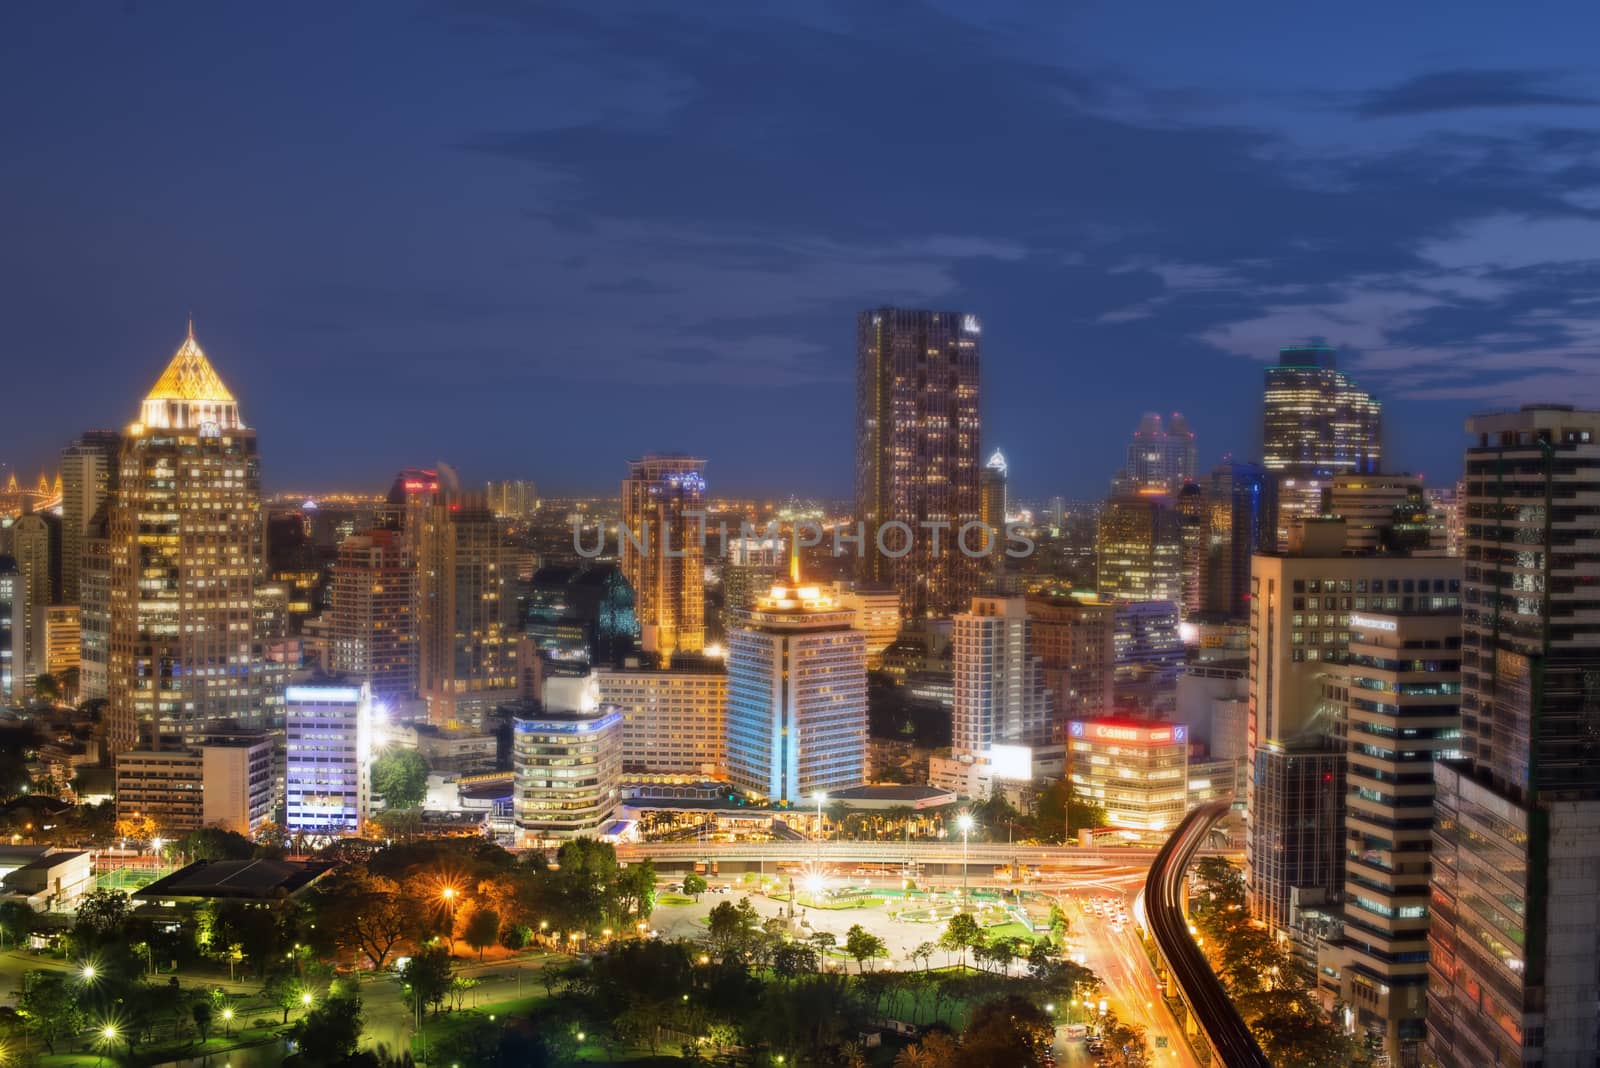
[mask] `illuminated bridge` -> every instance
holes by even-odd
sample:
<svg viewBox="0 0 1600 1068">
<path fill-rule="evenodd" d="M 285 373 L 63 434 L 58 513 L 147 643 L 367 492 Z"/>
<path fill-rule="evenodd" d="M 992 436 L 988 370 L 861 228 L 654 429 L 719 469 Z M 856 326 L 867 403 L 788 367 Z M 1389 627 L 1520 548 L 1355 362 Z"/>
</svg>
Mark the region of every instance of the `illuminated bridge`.
<svg viewBox="0 0 1600 1068">
<path fill-rule="evenodd" d="M 1273 1068 L 1191 936 L 1184 906 L 1185 872 L 1213 825 L 1226 814 L 1232 802 L 1224 800 L 1203 805 L 1188 814 L 1152 861 L 1143 896 L 1143 907 L 1170 995 L 1175 990 L 1186 1010 L 1185 1030 L 1200 1041 L 1194 1043 L 1198 1052 L 1209 1052 L 1211 1063 L 1226 1068 Z"/>
</svg>

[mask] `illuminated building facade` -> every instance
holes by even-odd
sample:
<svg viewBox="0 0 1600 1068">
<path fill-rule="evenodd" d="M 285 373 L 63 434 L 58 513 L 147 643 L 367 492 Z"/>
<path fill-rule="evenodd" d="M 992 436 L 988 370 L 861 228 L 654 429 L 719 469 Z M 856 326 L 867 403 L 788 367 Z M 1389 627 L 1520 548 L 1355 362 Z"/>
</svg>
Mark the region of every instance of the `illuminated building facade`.
<svg viewBox="0 0 1600 1068">
<path fill-rule="evenodd" d="M 629 472 L 621 487 L 622 520 L 621 561 L 623 572 L 634 591 L 643 649 L 667 663 L 675 652 L 698 653 L 705 647 L 704 535 L 706 488 L 704 460 L 678 455 L 651 455 L 629 463 Z"/>
<path fill-rule="evenodd" d="M 1264 465 L 1280 478 L 1280 544 L 1285 543 L 1287 526 L 1295 519 L 1320 515 L 1322 490 L 1339 474 L 1370 474 L 1379 470 L 1381 458 L 1381 404 L 1337 369 L 1336 352 L 1328 347 L 1290 347 L 1281 350 L 1279 363 L 1265 370 L 1263 429 Z"/>
<path fill-rule="evenodd" d="M 118 492 L 109 516 L 110 589 L 107 738 L 113 753 L 143 744 L 160 749 L 167 737 L 193 741 L 212 721 L 229 720 L 249 729 L 274 726 L 281 711 L 281 691 L 275 693 L 266 667 L 256 593 L 265 578 L 264 529 L 255 432 L 243 423 L 238 405 L 190 332 L 142 404 L 139 421 L 126 428 L 119 460 Z"/>
<path fill-rule="evenodd" d="M 513 809 L 519 844 L 530 845 L 554 839 L 597 835 L 613 817 L 620 802 L 623 713 L 600 702 L 597 680 L 586 673 L 580 676 L 557 676 L 546 679 L 539 708 L 521 711 L 513 722 Z"/>
<path fill-rule="evenodd" d="M 600 704 L 618 709 L 622 716 L 622 772 L 629 780 L 698 782 L 725 779 L 725 720 L 728 676 L 721 663 L 705 658 L 678 658 L 670 668 L 659 668 L 653 662 L 595 669 Z"/>
<path fill-rule="evenodd" d="M 64 672 L 79 669 L 81 660 L 81 640 L 80 609 L 74 605 L 50 605 L 45 608 L 43 615 L 42 635 L 45 654 L 45 670 L 59 679 Z"/>
<path fill-rule="evenodd" d="M 392 709 L 415 697 L 418 689 L 417 630 L 415 614 L 415 570 L 398 532 L 379 529 L 341 541 L 333 572 L 329 664 L 332 671 L 369 686 L 372 699 Z"/>
<path fill-rule="evenodd" d="M 1180 604 L 1183 596 L 1182 522 L 1170 498 L 1160 493 L 1146 492 L 1110 498 L 1102 508 L 1096 537 L 1097 593 L 1102 600 L 1163 601 Z"/>
<path fill-rule="evenodd" d="M 755 796 L 777 803 L 805 804 L 816 791 L 832 791 L 863 785 L 866 773 L 867 725 L 866 635 L 854 627 L 855 615 L 814 586 L 794 581 L 776 586 L 740 617 L 728 633 L 727 762 L 730 781 Z"/>
<path fill-rule="evenodd" d="M 1431 520 L 1421 478 L 1413 475 L 1354 474 L 1334 476 L 1328 495 L 1326 514 L 1343 519 L 1346 525 L 1346 549 L 1353 552 L 1367 552 L 1379 549 L 1415 551 L 1429 550 L 1432 541 Z"/>
<path fill-rule="evenodd" d="M 1596 873 L 1600 856 L 1600 626 L 1600 411 L 1534 404 L 1519 410 L 1469 418 L 1463 503 L 1465 588 L 1461 654 L 1462 761 L 1435 765 L 1436 810 L 1434 823 L 1426 1056 L 1443 1068 L 1472 1068 L 1492 1064 L 1587 1065 L 1596 1056 L 1596 976 L 1600 974 L 1600 916 L 1596 910 Z"/>
<path fill-rule="evenodd" d="M 838 581 L 833 584 L 832 595 L 841 607 L 855 612 L 854 627 L 865 635 L 868 670 L 878 670 L 882 666 L 885 652 L 898 636 L 900 628 L 899 598 L 895 591 L 886 587 L 871 587 L 860 584 Z"/>
<path fill-rule="evenodd" d="M 953 618 L 954 691 L 952 753 L 987 761 L 998 768 L 1007 762 L 996 755 L 997 750 L 1030 751 L 1009 769 L 1014 776 L 1019 768 L 1023 777 L 1031 780 L 1031 751 L 1058 741 L 1053 721 L 1051 693 L 1046 684 L 1042 662 L 1032 647 L 1033 624 L 1023 597 L 977 596 L 968 611 Z M 996 776 L 1004 778 L 1007 774 L 997 769 Z"/>
<path fill-rule="evenodd" d="M 990 571 L 1004 571 L 1007 558 L 1004 552 L 1004 535 L 1008 502 L 1007 497 L 1008 464 L 1003 454 L 997 447 L 980 472 L 979 520 L 996 532 L 996 548 L 987 561 Z"/>
<path fill-rule="evenodd" d="M 12 705 L 21 703 L 26 693 L 18 686 L 16 650 L 16 618 L 21 598 L 22 579 L 14 559 L 8 555 L 0 555 L 0 704 Z"/>
<path fill-rule="evenodd" d="M 1182 670 L 1185 656 L 1178 607 L 1170 601 L 1122 601 L 1116 603 L 1113 614 L 1114 690 L 1118 708 L 1139 708 L 1148 713 L 1170 714 L 1176 708 L 1177 682 Z"/>
<path fill-rule="evenodd" d="M 1343 707 L 1346 765 L 1343 939 L 1339 942 L 1341 1000 L 1352 1013 L 1354 1028 L 1379 1039 L 1392 1064 L 1417 1064 L 1425 1027 L 1431 826 L 1434 800 L 1434 761 L 1459 758 L 1460 702 L 1460 611 L 1351 613 L 1349 653 L 1326 681 Z"/>
<path fill-rule="evenodd" d="M 95 430 L 86 432 L 61 454 L 62 516 L 61 598 L 64 603 L 78 605 L 81 598 L 81 573 L 85 539 L 97 512 L 115 490 L 122 436 L 114 431 Z"/>
<path fill-rule="evenodd" d="M 372 699 L 369 687 L 331 680 L 294 683 L 287 687 L 285 709 L 285 826 L 290 832 L 318 836 L 359 834 L 368 814 L 372 752 Z"/>
<path fill-rule="evenodd" d="M 1149 412 L 1144 414 L 1127 450 L 1127 465 L 1117 478 L 1117 493 L 1135 493 L 1146 491 L 1176 496 L 1186 484 L 1197 480 L 1197 446 L 1195 436 L 1182 413 L 1173 413 L 1165 424 L 1158 413 Z"/>
<path fill-rule="evenodd" d="M 539 500 L 535 484 L 528 481 L 507 480 L 489 482 L 485 490 L 489 508 L 497 517 L 519 521 L 528 520 L 538 512 Z"/>
<path fill-rule="evenodd" d="M 1186 724 L 1117 718 L 1070 721 L 1067 725 L 1067 775 L 1076 796 L 1104 808 L 1109 826 L 1148 841 L 1165 841 L 1186 811 L 1188 792 L 1188 737 Z"/>
<path fill-rule="evenodd" d="M 112 498 L 108 498 L 96 510 L 88 525 L 83 540 L 79 585 L 80 651 L 79 700 L 108 699 L 110 661 L 112 556 L 109 524 Z"/>
<path fill-rule="evenodd" d="M 21 575 L 20 592 L 21 598 L 14 620 L 17 656 L 17 677 L 26 693 L 31 693 L 36 678 L 47 671 L 47 645 L 45 637 L 45 618 L 48 607 L 58 600 L 60 568 L 61 524 L 56 516 L 26 511 L 12 522 L 11 529 L 12 554 Z"/>
<path fill-rule="evenodd" d="M 158 750 L 123 750 L 115 759 L 116 807 L 117 819 L 151 818 L 161 836 L 174 836 L 202 827 L 217 827 L 250 837 L 274 817 L 277 797 L 274 767 L 275 736 L 266 732 L 238 731 L 199 736 L 199 744 Z"/>
<path fill-rule="evenodd" d="M 1241 620 L 1248 617 L 1252 555 L 1276 548 L 1278 535 L 1278 501 L 1276 477 L 1262 465 L 1225 461 L 1211 471 L 1207 496 L 1202 565 L 1202 610 L 1205 614 Z"/>
<path fill-rule="evenodd" d="M 892 586 L 900 596 L 902 619 L 946 618 L 966 609 L 987 563 L 954 548 L 962 525 L 980 520 L 980 435 L 979 386 L 981 325 L 975 315 L 883 307 L 859 313 L 857 323 L 856 481 L 855 518 L 866 534 L 858 556 L 857 578 L 864 583 Z M 922 524 L 940 524 L 937 553 L 933 529 Z M 967 541 L 975 551 L 980 545 L 974 532 Z"/>
<path fill-rule="evenodd" d="M 735 613 L 754 606 L 756 600 L 782 579 L 787 555 L 786 543 L 783 539 L 772 537 L 738 537 L 730 540 L 727 559 L 723 569 L 723 598 L 722 631 L 733 625 Z"/>
<path fill-rule="evenodd" d="M 1040 658 L 1046 686 L 1051 690 L 1055 721 L 1108 716 L 1114 708 L 1115 635 L 1113 603 L 1069 596 L 1047 594 L 1027 597 L 1025 605 L 1032 624 L 1031 637 L 1034 653 Z"/>
</svg>

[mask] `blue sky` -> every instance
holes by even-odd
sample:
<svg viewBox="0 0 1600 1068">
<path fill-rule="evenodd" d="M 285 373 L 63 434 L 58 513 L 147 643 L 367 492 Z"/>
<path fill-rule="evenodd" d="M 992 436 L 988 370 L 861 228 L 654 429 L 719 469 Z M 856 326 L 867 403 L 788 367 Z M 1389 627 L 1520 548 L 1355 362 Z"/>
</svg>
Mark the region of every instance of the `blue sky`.
<svg viewBox="0 0 1600 1068">
<path fill-rule="evenodd" d="M 1143 3 L 537 3 L 309 5 L 65 4 L 0 9 L 0 202 L 6 238 L 0 269 L 6 386 L 41 403 L 3 405 L 0 458 L 29 474 L 80 429 L 125 423 L 181 338 L 186 314 L 260 435 L 269 487 L 383 486 L 397 467 L 445 458 L 471 479 L 527 476 L 554 490 L 613 486 L 627 458 L 654 449 L 705 454 L 713 489 L 846 494 L 852 478 L 853 312 L 883 302 L 956 308 L 984 317 L 984 445 L 1004 447 L 1021 492 L 1100 494 L 1142 410 L 1183 410 L 1199 436 L 1202 463 L 1257 450 L 1261 369 L 1279 346 L 1315 338 L 1340 347 L 1342 365 L 1385 400 L 1390 467 L 1454 479 L 1467 412 L 1535 399 L 1600 404 L 1600 79 L 1591 62 L 1600 16 L 1595 5 L 1324 5 Z"/>
</svg>

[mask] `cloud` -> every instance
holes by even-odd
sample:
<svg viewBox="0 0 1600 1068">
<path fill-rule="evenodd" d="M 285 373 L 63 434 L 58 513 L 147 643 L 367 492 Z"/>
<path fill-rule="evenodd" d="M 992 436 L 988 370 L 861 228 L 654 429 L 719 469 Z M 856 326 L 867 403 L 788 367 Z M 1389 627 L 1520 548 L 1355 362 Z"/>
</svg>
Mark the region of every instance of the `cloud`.
<svg viewBox="0 0 1600 1068">
<path fill-rule="evenodd" d="M 1352 110 L 1357 116 L 1370 119 L 1478 109 L 1549 107 L 1592 107 L 1600 103 L 1600 99 L 1560 88 L 1558 78 L 1549 72 L 1511 69 L 1456 69 L 1419 75 L 1389 87 L 1369 92 Z"/>
</svg>

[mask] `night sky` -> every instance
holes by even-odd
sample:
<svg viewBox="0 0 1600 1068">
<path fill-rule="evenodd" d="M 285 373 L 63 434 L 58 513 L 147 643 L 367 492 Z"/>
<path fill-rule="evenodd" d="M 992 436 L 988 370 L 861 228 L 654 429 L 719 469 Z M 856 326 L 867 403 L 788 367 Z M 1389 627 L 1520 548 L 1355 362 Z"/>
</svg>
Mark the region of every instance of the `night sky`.
<svg viewBox="0 0 1600 1068">
<path fill-rule="evenodd" d="M 13 4 L 0 7 L 0 307 L 4 312 L 0 458 L 31 478 L 80 429 L 125 424 L 183 336 L 185 316 L 259 433 L 268 488 L 383 488 L 399 466 L 449 460 L 469 480 L 527 476 L 549 490 L 614 489 L 626 459 L 652 449 L 704 454 L 712 490 L 847 495 L 853 476 L 854 311 L 883 302 L 961 309 L 984 317 L 984 448 L 1004 447 L 1020 492 L 1101 495 L 1142 410 L 1183 410 L 1198 434 L 1202 464 L 1257 451 L 1261 369 L 1280 345 L 1316 338 L 1341 347 L 1341 362 L 1385 401 L 1389 466 L 1454 480 L 1468 411 L 1534 399 L 1600 404 L 1600 76 L 1593 63 L 1600 4 L 952 3 L 846 0 L 834 4 L 550 2 L 449 4 Z"/>
</svg>

